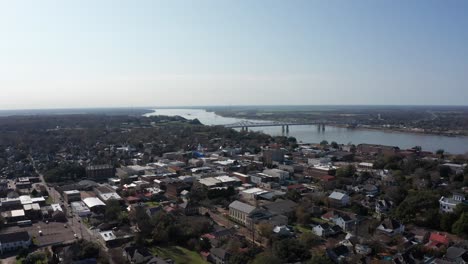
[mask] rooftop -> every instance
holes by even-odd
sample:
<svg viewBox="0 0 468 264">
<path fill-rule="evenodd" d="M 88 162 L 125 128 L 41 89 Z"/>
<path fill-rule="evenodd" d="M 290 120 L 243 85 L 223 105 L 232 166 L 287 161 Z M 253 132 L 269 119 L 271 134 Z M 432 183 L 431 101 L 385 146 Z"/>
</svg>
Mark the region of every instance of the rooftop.
<svg viewBox="0 0 468 264">
<path fill-rule="evenodd" d="M 92 208 L 98 206 L 105 206 L 106 204 L 99 199 L 95 197 L 91 197 L 83 199 L 83 201 L 87 207 Z"/>
<path fill-rule="evenodd" d="M 252 213 L 256 208 L 256 207 L 250 205 L 245 203 L 243 203 L 239 201 L 233 201 L 229 206 L 229 208 L 235 209 L 248 214 Z"/>
<path fill-rule="evenodd" d="M 24 231 L 22 231 L 20 232 L 11 233 L 5 234 L 0 234 L 0 243 L 3 244 L 17 242 L 24 241 L 28 241 L 30 240 L 30 236 L 28 232 Z"/>
</svg>

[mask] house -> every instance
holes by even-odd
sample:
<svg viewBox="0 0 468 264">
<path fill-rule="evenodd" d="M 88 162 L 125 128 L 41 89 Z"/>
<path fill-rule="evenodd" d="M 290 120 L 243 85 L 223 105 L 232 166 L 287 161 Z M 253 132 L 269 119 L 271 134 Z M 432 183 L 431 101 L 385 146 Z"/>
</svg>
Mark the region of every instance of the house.
<svg viewBox="0 0 468 264">
<path fill-rule="evenodd" d="M 459 204 L 465 201 L 466 200 L 464 195 L 460 193 L 453 193 L 452 197 L 450 198 L 442 196 L 439 201 L 440 207 L 440 211 L 444 213 L 452 213 L 458 204 Z"/>
<path fill-rule="evenodd" d="M 22 248 L 28 248 L 31 244 L 31 238 L 28 232 L 24 231 L 12 233 L 4 234 L 0 234 L 0 253 L 2 254 Z"/>
<path fill-rule="evenodd" d="M 463 264 L 464 264 L 468 263 L 468 250 L 464 249 L 464 248 L 452 246 L 448 248 L 443 260 L 450 261 L 450 263 Z"/>
<path fill-rule="evenodd" d="M 338 226 L 332 226 L 326 223 L 323 223 L 312 228 L 313 233 L 321 237 L 327 237 L 332 236 L 342 231 L 340 227 Z"/>
<path fill-rule="evenodd" d="M 377 231 L 389 236 L 393 236 L 398 234 L 402 234 L 404 232 L 405 228 L 406 227 L 399 222 L 393 219 L 387 218 L 377 227 Z"/>
<path fill-rule="evenodd" d="M 181 209 L 184 215 L 185 214 L 187 216 L 193 215 L 197 215 L 199 212 L 199 207 L 196 203 L 189 200 L 187 201 L 185 201 L 177 206 Z"/>
<path fill-rule="evenodd" d="M 210 251 L 210 256 L 209 258 L 212 263 L 217 264 L 227 264 L 229 260 L 230 254 L 225 250 L 221 248 L 212 248 Z"/>
<path fill-rule="evenodd" d="M 128 263 L 141 264 L 146 263 L 153 258 L 153 256 L 146 247 L 140 247 L 130 246 L 125 248 L 123 252 L 123 256 L 130 262 Z"/>
<path fill-rule="evenodd" d="M 233 201 L 229 206 L 229 214 L 230 218 L 237 222 L 238 222 L 246 226 L 249 226 L 253 223 L 250 221 L 250 217 L 257 209 L 257 208 L 248 204 L 240 202 L 241 201 Z"/>
<path fill-rule="evenodd" d="M 336 263 L 342 263 L 346 257 L 350 255 L 350 252 L 348 248 L 344 245 L 339 245 L 339 246 L 329 249 L 326 250 L 326 253 L 328 257 Z"/>
<path fill-rule="evenodd" d="M 329 195 L 328 200 L 330 204 L 331 207 L 338 207 L 336 208 L 348 206 L 350 203 L 350 196 L 345 193 L 341 191 L 334 191 Z"/>
<path fill-rule="evenodd" d="M 371 196 L 375 196 L 378 195 L 379 191 L 378 187 L 372 184 L 365 184 L 363 187 L 363 192 L 367 195 Z"/>
<path fill-rule="evenodd" d="M 448 237 L 444 234 L 436 232 L 432 232 L 430 235 L 428 244 L 427 242 L 425 246 L 425 247 L 433 249 L 437 249 L 443 246 L 448 247 L 450 242 Z"/>
<path fill-rule="evenodd" d="M 375 209 L 376 213 L 380 215 L 380 214 L 384 214 L 388 213 L 393 206 L 393 202 L 386 199 L 380 199 L 375 202 Z"/>
<path fill-rule="evenodd" d="M 356 220 L 351 218 L 349 215 L 340 213 L 337 217 L 333 218 L 333 223 L 334 223 L 340 227 L 343 231 L 348 232 L 353 231 L 354 228 L 356 223 Z"/>
<path fill-rule="evenodd" d="M 287 226 L 283 225 L 281 226 L 275 226 L 273 229 L 273 233 L 274 233 L 280 236 L 292 236 L 294 234 Z"/>
</svg>

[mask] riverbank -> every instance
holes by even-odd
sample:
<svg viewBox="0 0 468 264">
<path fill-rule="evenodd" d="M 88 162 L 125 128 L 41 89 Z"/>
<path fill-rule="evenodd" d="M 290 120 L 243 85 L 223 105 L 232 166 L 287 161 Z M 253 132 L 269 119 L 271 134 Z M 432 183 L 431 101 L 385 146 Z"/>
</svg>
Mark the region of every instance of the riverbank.
<svg viewBox="0 0 468 264">
<path fill-rule="evenodd" d="M 328 125 L 332 126 L 342 128 L 361 130 L 380 131 L 384 132 L 407 133 L 425 135 L 445 136 L 450 137 L 468 137 L 468 131 L 455 131 L 451 132 L 437 131 L 428 131 L 424 129 L 418 128 L 394 128 L 365 125 L 350 126 L 349 124 L 335 123 Z M 216 115 L 228 118 L 237 118 L 253 120 L 266 121 L 286 121 L 290 122 L 290 120 L 285 120 L 263 116 L 259 117 L 254 115 L 244 116 L 230 115 L 225 112 L 211 111 Z M 303 120 L 301 121 L 307 122 L 307 120 Z M 209 110 L 205 110 L 209 112 Z"/>
</svg>

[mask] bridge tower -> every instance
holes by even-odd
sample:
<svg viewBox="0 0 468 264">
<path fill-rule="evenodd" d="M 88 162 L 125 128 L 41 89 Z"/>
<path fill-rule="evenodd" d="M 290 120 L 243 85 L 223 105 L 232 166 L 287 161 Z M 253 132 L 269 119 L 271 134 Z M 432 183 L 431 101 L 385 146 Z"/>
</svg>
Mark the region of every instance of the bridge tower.
<svg viewBox="0 0 468 264">
<path fill-rule="evenodd" d="M 286 125 L 286 132 L 288 135 L 289 131 L 289 125 Z"/>
</svg>

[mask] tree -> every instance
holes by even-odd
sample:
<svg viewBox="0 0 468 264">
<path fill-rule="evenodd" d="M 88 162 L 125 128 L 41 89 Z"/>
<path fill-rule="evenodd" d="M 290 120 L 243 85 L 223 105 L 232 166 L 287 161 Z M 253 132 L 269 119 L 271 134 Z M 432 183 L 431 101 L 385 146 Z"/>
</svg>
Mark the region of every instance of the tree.
<svg viewBox="0 0 468 264">
<path fill-rule="evenodd" d="M 81 244 L 81 249 L 78 256 L 77 255 L 77 260 L 87 259 L 92 258 L 98 258 L 99 256 L 100 250 L 99 245 L 94 242 L 86 241 L 87 240 L 83 240 L 79 243 Z"/>
<path fill-rule="evenodd" d="M 451 172 L 451 168 L 447 166 L 443 165 L 441 166 L 439 166 L 439 173 L 440 177 L 441 177 L 445 178 L 450 176 Z"/>
<path fill-rule="evenodd" d="M 322 254 L 315 254 L 317 255 L 313 255 L 311 259 L 306 263 L 308 264 L 333 264 L 333 262 L 326 256 Z"/>
<path fill-rule="evenodd" d="M 456 234 L 465 238 L 468 238 L 468 213 L 464 212 L 457 221 L 453 224 L 452 229 L 452 233 Z"/>
<path fill-rule="evenodd" d="M 284 240 L 277 241 L 273 244 L 272 248 L 274 253 L 277 257 L 285 262 L 292 262 L 303 261 L 311 257 L 309 250 L 302 244 L 296 239 L 282 239 Z"/>
<path fill-rule="evenodd" d="M 436 152 L 437 155 L 441 158 L 443 158 L 444 154 L 444 150 L 442 149 L 438 149 Z"/>
<path fill-rule="evenodd" d="M 295 211 L 295 215 L 298 223 L 302 225 L 306 225 L 310 223 L 311 219 L 311 215 L 306 208 L 302 205 L 301 205 L 297 207 Z"/>
<path fill-rule="evenodd" d="M 309 233 L 305 232 L 307 233 L 302 233 L 299 238 L 299 240 L 306 248 L 310 248 L 321 244 L 322 242 L 321 238 L 316 235 L 312 233 Z"/>
<path fill-rule="evenodd" d="M 328 141 L 326 140 L 322 140 L 320 143 L 321 146 L 325 146 L 328 145 Z"/>
<path fill-rule="evenodd" d="M 438 211 L 439 206 L 438 199 L 438 195 L 430 191 L 420 191 L 418 192 L 411 192 L 400 205 L 396 208 L 395 212 L 395 216 L 399 219 L 404 222 L 418 222 L 422 224 L 427 224 L 426 220 L 433 219 L 434 213 Z"/>
<path fill-rule="evenodd" d="M 351 165 L 348 165 L 337 169 L 336 173 L 336 177 L 341 177 L 346 178 L 353 177 L 356 172 L 357 171 L 355 166 Z"/>
<path fill-rule="evenodd" d="M 337 149 L 339 149 L 339 146 L 337 142 L 333 141 L 330 143 L 330 144 L 332 148 Z"/>
<path fill-rule="evenodd" d="M 24 264 L 46 264 L 47 262 L 47 255 L 43 252 L 35 252 L 33 253 L 28 255 L 22 262 Z"/>
<path fill-rule="evenodd" d="M 35 189 L 33 189 L 31 193 L 31 194 L 33 197 L 37 197 L 38 195 L 38 191 Z"/>
<path fill-rule="evenodd" d="M 112 199 L 108 201 L 107 204 L 105 212 L 105 217 L 107 221 L 115 221 L 119 220 L 119 217 L 122 211 L 119 201 Z"/>
<path fill-rule="evenodd" d="M 270 223 L 266 222 L 265 222 L 258 224 L 258 233 L 263 237 L 269 239 L 273 233 L 273 227 Z"/>
<path fill-rule="evenodd" d="M 450 232 L 451 232 L 453 224 L 457 221 L 458 217 L 456 214 L 452 213 L 445 213 L 441 215 L 440 222 L 440 227 L 443 231 Z"/>
</svg>

